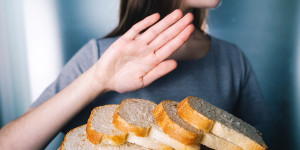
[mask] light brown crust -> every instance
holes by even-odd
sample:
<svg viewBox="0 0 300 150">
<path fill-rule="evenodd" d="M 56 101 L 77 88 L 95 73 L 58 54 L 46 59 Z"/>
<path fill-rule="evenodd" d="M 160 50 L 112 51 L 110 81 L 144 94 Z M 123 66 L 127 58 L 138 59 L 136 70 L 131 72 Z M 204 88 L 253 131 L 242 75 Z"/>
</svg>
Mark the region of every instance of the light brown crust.
<svg viewBox="0 0 300 150">
<path fill-rule="evenodd" d="M 135 135 L 140 137 L 144 137 L 148 135 L 148 132 L 150 128 L 145 128 L 137 126 L 131 124 L 126 122 L 126 120 L 124 120 L 119 114 L 119 112 L 120 108 L 125 104 L 123 103 L 127 100 L 124 100 L 116 110 L 113 116 L 113 123 L 117 129 L 118 129 L 123 132 L 127 134 L 127 133 L 131 132 L 135 134 Z"/>
<path fill-rule="evenodd" d="M 200 139 L 202 135 L 199 135 L 196 133 L 191 132 L 183 128 L 172 120 L 171 119 L 168 115 L 163 106 L 163 103 L 167 102 L 170 100 L 166 100 L 162 102 L 154 109 L 153 113 L 157 123 L 161 128 L 164 132 L 172 138 L 182 143 L 187 145 L 194 144 L 199 144 L 200 140 Z"/>
<path fill-rule="evenodd" d="M 92 143 L 96 145 L 101 143 L 103 139 L 107 139 L 113 141 L 115 145 L 119 145 L 124 143 L 126 140 L 126 134 L 114 135 L 107 135 L 103 133 L 97 131 L 93 129 L 92 124 L 92 117 L 94 116 L 94 112 L 98 109 L 102 107 L 112 106 L 117 104 L 113 104 L 111 105 L 100 106 L 93 109 L 88 120 L 86 130 L 87 135 L 87 139 Z"/>
<path fill-rule="evenodd" d="M 206 132 L 209 132 L 212 128 L 215 122 L 216 121 L 211 120 L 198 112 L 192 108 L 189 102 L 189 96 L 180 102 L 177 107 L 178 113 L 181 118 L 187 122 L 192 125 L 196 128 L 200 130 L 202 130 Z"/>
<path fill-rule="evenodd" d="M 83 125 L 82 125 L 78 127 L 74 128 L 67 133 L 64 138 L 64 140 L 61 145 L 59 149 L 60 150 L 65 150 L 64 146 L 68 136 L 69 136 L 70 133 L 79 128 L 82 128 L 80 127 L 87 125 L 85 124 Z"/>
</svg>

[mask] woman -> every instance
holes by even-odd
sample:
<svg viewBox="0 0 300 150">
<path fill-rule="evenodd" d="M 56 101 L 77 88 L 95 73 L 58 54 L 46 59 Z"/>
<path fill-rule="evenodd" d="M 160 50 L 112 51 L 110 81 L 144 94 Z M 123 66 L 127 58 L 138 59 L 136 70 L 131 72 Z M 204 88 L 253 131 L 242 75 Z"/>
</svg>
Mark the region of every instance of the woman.
<svg viewBox="0 0 300 150">
<path fill-rule="evenodd" d="M 249 63 L 239 49 L 234 45 L 207 35 L 201 28 L 204 23 L 206 8 L 212 8 L 217 6 L 221 0 L 121 0 L 120 25 L 104 39 L 92 40 L 87 44 L 70 60 L 54 83 L 48 87 L 28 112 L 18 119 L 8 124 L 1 130 L 0 139 L 0 147 L 11 149 L 39 149 L 43 147 L 60 131 L 66 132 L 74 127 L 85 124 L 92 108 L 109 103 L 119 103 L 126 98 L 141 98 L 151 100 L 157 103 L 163 100 L 168 99 L 179 101 L 190 95 L 200 97 L 232 113 L 253 125 L 257 125 L 263 121 L 266 113 L 261 93 L 254 74 Z"/>
</svg>

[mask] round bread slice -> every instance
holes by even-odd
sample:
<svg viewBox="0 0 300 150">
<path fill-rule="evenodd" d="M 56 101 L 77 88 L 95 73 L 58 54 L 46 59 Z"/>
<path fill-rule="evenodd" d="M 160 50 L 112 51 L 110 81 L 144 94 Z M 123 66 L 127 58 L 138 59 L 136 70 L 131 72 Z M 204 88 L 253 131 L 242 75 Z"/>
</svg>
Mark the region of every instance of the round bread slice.
<svg viewBox="0 0 300 150">
<path fill-rule="evenodd" d="M 263 150 L 267 149 L 267 145 L 264 142 L 259 132 L 252 126 L 248 124 L 240 119 L 225 111 L 221 109 L 216 107 L 204 100 L 193 96 L 189 96 L 182 101 L 178 105 L 178 113 L 184 120 L 192 125 L 197 129 L 201 129 L 207 132 L 210 132 L 244 149 Z"/>
<path fill-rule="evenodd" d="M 137 136 L 141 137 L 145 137 L 148 136 L 148 133 L 152 125 L 155 125 L 155 121 L 154 117 L 152 113 L 154 109 L 157 105 L 153 102 L 147 100 L 141 99 L 127 99 L 123 101 L 122 102 L 115 112 L 113 118 L 113 122 L 114 126 L 125 133 L 133 133 Z"/>
<path fill-rule="evenodd" d="M 94 144 L 98 144 L 102 143 L 106 144 L 117 145 L 123 144 L 126 140 L 126 133 L 120 131 L 116 128 L 112 122 L 113 120 L 113 115 L 115 111 L 119 106 L 120 105 L 112 104 L 114 105 L 110 105 L 100 106 L 93 109 L 88 120 L 87 125 L 86 131 L 87 133 L 87 138 Z"/>
<path fill-rule="evenodd" d="M 186 145 L 191 145 L 200 144 L 201 136 L 202 138 L 203 133 L 202 131 L 195 128 L 189 124 L 184 121 L 178 114 L 177 110 L 177 106 L 178 102 L 173 101 L 169 100 L 164 100 L 166 101 L 163 101 L 154 109 L 153 114 L 156 120 L 156 122 L 163 131 L 172 138 Z"/>
<path fill-rule="evenodd" d="M 131 143 L 127 143 L 127 142 L 121 145 L 116 146 L 107 144 L 101 144 L 95 145 L 92 143 L 87 139 L 86 130 L 86 125 L 82 125 L 82 126 L 75 128 L 68 132 L 65 137 L 59 149 L 62 150 L 138 150 L 136 149 L 143 150 L 149 150 L 148 148 L 142 147 Z"/>
</svg>

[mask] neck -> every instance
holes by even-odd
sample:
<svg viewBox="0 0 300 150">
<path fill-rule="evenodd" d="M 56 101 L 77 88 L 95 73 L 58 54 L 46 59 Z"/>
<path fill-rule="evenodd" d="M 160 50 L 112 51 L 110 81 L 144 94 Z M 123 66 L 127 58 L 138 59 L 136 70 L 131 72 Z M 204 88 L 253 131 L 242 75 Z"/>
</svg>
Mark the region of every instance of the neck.
<svg viewBox="0 0 300 150">
<path fill-rule="evenodd" d="M 169 57 L 169 59 L 182 60 L 194 60 L 203 58 L 209 52 L 211 45 L 211 41 L 209 35 L 206 34 L 202 32 L 197 29 L 195 29 L 195 30 L 188 40 L 175 52 Z"/>
</svg>

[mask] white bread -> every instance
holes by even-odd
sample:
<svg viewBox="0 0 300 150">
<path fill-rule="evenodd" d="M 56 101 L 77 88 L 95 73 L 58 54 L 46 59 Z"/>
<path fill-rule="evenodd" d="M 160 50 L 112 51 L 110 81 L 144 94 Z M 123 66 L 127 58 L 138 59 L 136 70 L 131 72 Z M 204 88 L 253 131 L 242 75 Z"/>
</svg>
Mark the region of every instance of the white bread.
<svg viewBox="0 0 300 150">
<path fill-rule="evenodd" d="M 219 150 L 242 150 L 242 148 L 224 139 L 210 133 L 204 133 L 203 137 L 200 143 L 203 145 L 204 145 L 212 149 Z"/>
<path fill-rule="evenodd" d="M 129 133 L 127 138 L 127 142 L 133 143 L 144 147 L 156 150 L 174 150 L 173 148 L 168 145 L 161 142 L 150 136 L 146 137 L 141 137 L 134 135 L 136 134 Z"/>
<path fill-rule="evenodd" d="M 155 103 L 147 100 L 141 99 L 127 99 L 123 101 L 122 102 L 115 112 L 113 118 L 113 123 L 115 127 L 122 131 L 126 133 L 133 133 L 137 136 L 143 137 L 148 136 L 148 133 L 152 125 L 155 125 L 155 121 L 152 112 L 156 105 Z"/>
<path fill-rule="evenodd" d="M 243 149 L 259 150 L 263 150 L 267 149 L 267 145 L 264 142 L 259 132 L 253 127 L 240 119 L 225 111 L 221 109 L 216 107 L 209 103 L 197 97 L 190 96 L 181 101 L 178 105 L 178 114 L 187 122 L 194 126 L 195 128 L 203 130 L 207 132 L 211 132 L 213 134 L 217 136 L 225 139 L 237 145 Z"/>
<path fill-rule="evenodd" d="M 159 127 L 163 130 L 163 132 L 170 136 L 172 138 L 186 145 L 190 145 L 199 144 L 203 134 L 202 130 L 198 130 L 180 118 L 177 112 L 177 102 L 175 102 L 170 100 L 166 100 L 164 101 L 163 101 L 154 109 L 153 114 Z"/>
<path fill-rule="evenodd" d="M 128 135 L 126 140 L 131 143 L 133 143 L 149 148 L 153 149 L 166 150 L 172 150 L 173 148 L 165 144 L 164 144 L 153 138 L 148 136 L 148 133 L 152 126 L 155 125 L 155 121 L 152 113 L 154 108 L 157 107 L 155 103 L 147 100 L 139 99 L 125 99 L 120 105 L 115 112 L 113 118 L 113 122 L 114 126 L 125 133 L 129 134 Z"/>
<path fill-rule="evenodd" d="M 183 120 L 178 114 L 177 108 L 178 102 L 167 100 L 166 100 L 162 102 L 155 108 L 154 113 L 154 115 L 156 119 L 157 124 L 162 128 L 164 132 L 174 139 L 175 139 L 187 145 L 189 144 L 196 145 L 196 144 L 200 145 L 200 143 L 210 148 L 220 150 L 226 149 L 231 150 L 242 150 L 241 148 L 234 144 L 210 133 L 206 133 L 201 130 L 197 129 Z"/>
<path fill-rule="evenodd" d="M 124 143 L 126 139 L 126 133 L 124 133 L 118 130 L 112 123 L 113 114 L 118 107 L 120 105 L 107 105 L 103 106 L 100 106 L 93 109 L 88 120 L 87 125 L 86 131 L 87 133 L 87 138 L 94 144 L 99 144 L 101 143 L 115 145 L 119 145 Z"/>
<path fill-rule="evenodd" d="M 153 125 L 149 133 L 149 136 L 163 143 L 172 147 L 177 150 L 200 150 L 200 146 L 199 144 L 195 145 L 188 145 L 181 143 L 178 141 L 170 137 L 169 135 L 165 134 L 159 126 L 155 125 L 154 127 Z"/>
<path fill-rule="evenodd" d="M 65 137 L 59 149 L 62 150 L 138 150 L 136 149 L 143 150 L 150 150 L 147 148 L 143 147 L 133 144 L 125 142 L 124 144 L 116 146 L 111 145 L 107 144 L 101 144 L 95 145 L 92 143 L 87 139 L 86 130 L 86 125 L 82 125 L 69 131 Z"/>
</svg>

